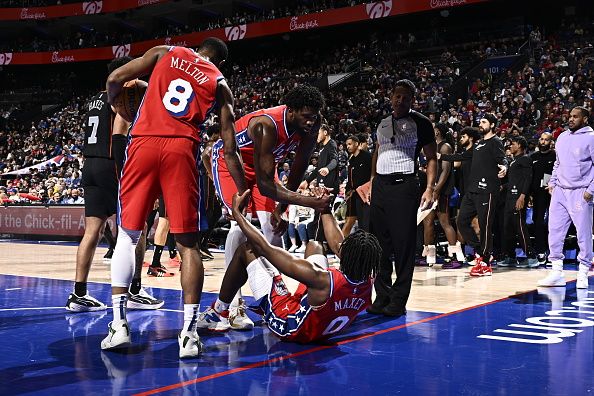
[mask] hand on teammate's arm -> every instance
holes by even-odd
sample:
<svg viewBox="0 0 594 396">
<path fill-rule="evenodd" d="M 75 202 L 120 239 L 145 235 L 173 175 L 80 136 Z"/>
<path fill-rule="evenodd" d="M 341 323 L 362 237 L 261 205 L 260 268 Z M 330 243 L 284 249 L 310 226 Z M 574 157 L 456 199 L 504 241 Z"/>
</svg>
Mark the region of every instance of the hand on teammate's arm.
<svg viewBox="0 0 594 396">
<path fill-rule="evenodd" d="M 106 86 L 108 97 L 108 103 L 113 104 L 116 98 L 120 93 L 125 82 L 130 81 L 142 76 L 150 74 L 158 60 L 169 50 L 167 46 L 157 46 L 150 49 L 141 57 L 135 59 L 118 68 L 111 73 L 107 80 Z"/>
<path fill-rule="evenodd" d="M 249 222 L 241 212 L 240 207 L 244 206 L 248 200 L 249 190 L 246 190 L 242 195 L 234 194 L 232 204 L 232 212 L 239 226 L 257 255 L 263 256 L 282 273 L 304 284 L 309 287 L 320 288 L 327 287 L 328 278 L 325 271 L 306 260 L 294 257 L 284 249 L 272 246 L 266 240 L 260 231 Z"/>
<path fill-rule="evenodd" d="M 233 94 L 224 80 L 219 82 L 217 89 L 217 100 L 220 105 L 219 116 L 221 127 L 221 137 L 223 141 L 224 158 L 239 193 L 243 193 L 247 188 L 243 166 L 238 150 L 235 137 L 236 133 L 234 125 L 234 116 L 233 107 L 234 101 Z"/>
</svg>

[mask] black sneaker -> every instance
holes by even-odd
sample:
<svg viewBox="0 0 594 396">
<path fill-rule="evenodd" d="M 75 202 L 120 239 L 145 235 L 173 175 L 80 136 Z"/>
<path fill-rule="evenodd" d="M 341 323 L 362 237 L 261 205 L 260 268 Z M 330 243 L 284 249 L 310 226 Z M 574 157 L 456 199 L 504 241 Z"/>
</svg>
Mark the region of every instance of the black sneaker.
<svg viewBox="0 0 594 396">
<path fill-rule="evenodd" d="M 107 252 L 104 256 L 103 259 L 107 261 L 111 260 L 113 255 L 114 250 L 110 248 L 109 248 Z"/>
<path fill-rule="evenodd" d="M 164 305 L 164 301 L 156 298 L 147 293 L 142 287 L 138 294 L 132 294 L 131 292 L 127 301 L 127 308 L 133 310 L 156 310 L 160 308 Z"/>
<path fill-rule="evenodd" d="M 208 261 L 210 261 L 214 259 L 214 257 L 209 256 L 201 252 L 201 258 L 203 262 Z"/>
<path fill-rule="evenodd" d="M 383 315 L 391 317 L 399 317 L 405 315 L 406 315 L 407 312 L 404 306 L 403 308 L 400 303 L 390 303 L 384 307 L 382 311 Z"/>
<path fill-rule="evenodd" d="M 212 254 L 208 248 L 208 247 L 205 246 L 200 248 L 200 251 L 202 255 L 207 257 L 210 259 L 214 259 L 214 255 Z"/>
<path fill-rule="evenodd" d="M 169 272 L 165 266 L 151 266 L 153 265 L 149 266 L 147 271 L 147 275 L 151 277 L 172 277 L 175 275 L 173 272 Z"/>
<path fill-rule="evenodd" d="M 80 312 L 99 311 L 106 310 L 107 306 L 89 295 L 88 294 L 79 298 L 75 293 L 71 293 L 67 301 L 65 308 L 70 311 L 75 312 Z"/>
<path fill-rule="evenodd" d="M 366 310 L 369 314 L 379 315 L 383 314 L 383 308 L 389 304 L 389 299 L 377 297 L 376 299 Z"/>
</svg>

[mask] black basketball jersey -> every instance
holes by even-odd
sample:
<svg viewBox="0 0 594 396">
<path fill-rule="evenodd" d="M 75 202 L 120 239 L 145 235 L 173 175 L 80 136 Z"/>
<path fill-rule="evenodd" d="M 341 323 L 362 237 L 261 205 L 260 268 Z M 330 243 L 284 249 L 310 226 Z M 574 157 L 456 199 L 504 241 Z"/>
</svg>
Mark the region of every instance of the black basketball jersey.
<svg viewBox="0 0 594 396">
<path fill-rule="evenodd" d="M 88 157 L 95 157 L 112 158 L 111 145 L 113 121 L 115 115 L 107 101 L 107 92 L 101 92 L 96 95 L 88 102 L 87 107 L 88 112 L 85 116 L 84 121 L 85 137 L 83 154 Z"/>
<path fill-rule="evenodd" d="M 441 190 L 441 195 L 446 195 L 448 196 L 452 194 L 455 183 L 454 176 L 454 172 L 453 161 L 451 164 L 450 172 L 446 181 Z M 443 170 L 442 164 L 443 160 L 439 159 L 438 161 L 438 166 L 437 179 Z M 445 141 L 441 141 L 437 146 L 437 153 L 441 152 L 442 146 L 448 143 Z"/>
</svg>

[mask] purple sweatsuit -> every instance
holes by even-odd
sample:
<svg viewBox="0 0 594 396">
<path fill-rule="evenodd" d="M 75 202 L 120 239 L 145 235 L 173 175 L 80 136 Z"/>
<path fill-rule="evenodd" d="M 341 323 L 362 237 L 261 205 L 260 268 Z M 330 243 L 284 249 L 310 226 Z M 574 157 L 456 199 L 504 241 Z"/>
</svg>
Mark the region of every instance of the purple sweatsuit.
<svg viewBox="0 0 594 396">
<path fill-rule="evenodd" d="M 578 261 L 589 266 L 593 257 L 592 248 L 593 207 L 591 203 L 586 202 L 583 197 L 585 190 L 594 196 L 594 131 L 589 125 L 574 132 L 567 130 L 560 135 L 555 143 L 556 158 L 549 186 L 554 187 L 549 210 L 549 245 L 550 251 L 549 260 L 554 261 L 564 259 L 563 250 L 564 240 L 569 227 L 572 221 L 576 227 L 579 250 Z"/>
</svg>

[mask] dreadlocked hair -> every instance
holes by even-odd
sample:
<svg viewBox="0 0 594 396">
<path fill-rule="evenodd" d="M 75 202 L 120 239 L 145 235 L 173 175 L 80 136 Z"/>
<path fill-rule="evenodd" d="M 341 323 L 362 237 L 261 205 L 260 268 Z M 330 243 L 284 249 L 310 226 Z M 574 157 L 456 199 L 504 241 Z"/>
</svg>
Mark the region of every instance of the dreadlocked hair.
<svg viewBox="0 0 594 396">
<path fill-rule="evenodd" d="M 318 111 L 324 107 L 325 103 L 324 97 L 318 88 L 305 84 L 297 86 L 289 91 L 283 98 L 282 103 L 295 110 L 301 110 L 307 107 L 312 110 Z"/>
<path fill-rule="evenodd" d="M 340 270 L 351 280 L 357 282 L 364 281 L 371 277 L 375 277 L 379 273 L 380 261 L 382 250 L 377 239 L 374 235 L 363 230 L 358 230 L 345 238 L 341 245 L 340 251 L 341 255 L 340 264 Z"/>
</svg>

